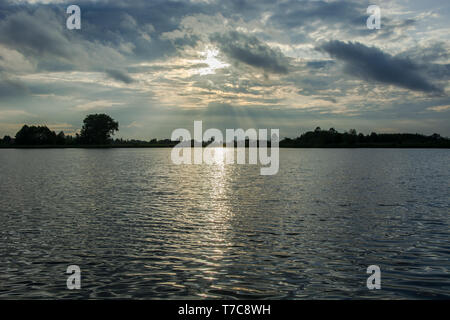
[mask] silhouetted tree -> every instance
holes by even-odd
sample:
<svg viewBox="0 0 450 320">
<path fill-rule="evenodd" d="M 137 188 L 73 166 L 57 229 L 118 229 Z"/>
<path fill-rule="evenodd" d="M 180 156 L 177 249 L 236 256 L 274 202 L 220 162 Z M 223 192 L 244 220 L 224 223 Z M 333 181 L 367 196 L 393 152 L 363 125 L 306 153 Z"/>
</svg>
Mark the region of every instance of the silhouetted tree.
<svg viewBox="0 0 450 320">
<path fill-rule="evenodd" d="M 12 144 L 13 140 L 12 142 L 13 139 L 9 136 L 7 135 L 6 134 L 2 140 L 1 138 L 1 144 L 8 145 Z"/>
<path fill-rule="evenodd" d="M 363 133 L 359 133 L 358 136 L 358 140 L 357 138 L 358 143 L 363 143 L 365 141 L 365 137 Z"/>
<path fill-rule="evenodd" d="M 110 137 L 115 133 L 113 132 L 118 131 L 119 124 L 115 121 L 108 115 L 104 114 L 92 114 L 85 117 L 83 122 L 83 126 L 81 130 L 80 137 L 81 142 L 87 144 L 105 144 L 110 142 Z"/>
<path fill-rule="evenodd" d="M 56 133 L 45 126 L 29 126 L 25 125 L 16 133 L 15 140 L 16 145 L 52 145 L 56 143 Z"/>
<path fill-rule="evenodd" d="M 76 139 L 74 139 L 74 137 L 70 135 L 66 135 L 65 137 L 65 141 L 64 144 L 67 145 L 73 145 L 77 143 Z"/>
<path fill-rule="evenodd" d="M 436 140 L 442 139 L 441 138 L 441 136 L 439 134 L 435 133 L 431 135 L 431 139 L 432 138 Z"/>
<path fill-rule="evenodd" d="M 63 131 L 61 131 L 57 134 L 56 139 L 56 144 L 61 145 L 67 144 L 66 143 L 65 135 Z"/>
</svg>

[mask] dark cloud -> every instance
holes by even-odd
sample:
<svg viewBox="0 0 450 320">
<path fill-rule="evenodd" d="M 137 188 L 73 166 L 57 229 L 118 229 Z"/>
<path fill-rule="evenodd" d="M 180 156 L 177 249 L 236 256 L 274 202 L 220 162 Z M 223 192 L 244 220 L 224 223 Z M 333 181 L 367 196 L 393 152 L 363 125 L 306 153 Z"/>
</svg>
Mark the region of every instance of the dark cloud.
<svg viewBox="0 0 450 320">
<path fill-rule="evenodd" d="M 119 50 L 120 46 L 103 45 L 98 41 L 86 39 L 90 31 L 68 30 L 65 23 L 66 13 L 62 10 L 49 7 L 40 7 L 28 10 L 24 10 L 8 14 L 0 23 L 0 44 L 23 55 L 25 59 L 34 64 L 37 71 L 64 71 L 68 70 L 95 71 L 101 71 L 110 65 L 124 62 L 123 56 Z M 88 29 L 86 21 L 82 20 L 82 27 Z"/>
<path fill-rule="evenodd" d="M 29 94 L 29 90 L 28 89 L 25 85 L 24 83 L 14 80 L 10 79 L 6 76 L 1 73 L 0 74 L 0 96 L 2 100 L 11 98 L 22 97 Z"/>
<path fill-rule="evenodd" d="M 64 15 L 61 20 L 57 18 L 51 10 L 37 10 L 34 14 L 30 14 L 24 11 L 21 11 L 11 15 L 7 16 L 4 20 L 0 22 L 0 43 L 4 44 L 21 52 L 28 55 L 50 56 L 55 57 L 69 58 L 73 57 L 71 50 L 70 51 L 71 43 L 67 38 L 63 36 L 61 32 L 64 21 Z"/>
<path fill-rule="evenodd" d="M 162 34 L 176 30 L 179 26 L 182 19 L 188 16 L 196 14 L 212 14 L 220 11 L 214 5 L 200 2 L 196 3 L 185 0 L 178 1 L 156 0 L 113 1 L 107 0 L 99 1 L 81 0 L 77 2 L 82 11 L 82 35 L 84 40 L 100 43 L 104 45 L 119 48 L 126 44 L 131 44 L 129 52 L 125 52 L 130 59 L 142 60 L 148 61 L 175 56 L 182 47 L 196 45 L 198 37 L 188 35 L 175 41 L 161 38 Z"/>
<path fill-rule="evenodd" d="M 434 79 L 437 79 L 445 81 L 449 81 L 450 79 L 450 64 L 429 64 L 425 66 L 424 67 L 424 68 L 428 75 Z"/>
<path fill-rule="evenodd" d="M 447 62 L 450 57 L 450 47 L 446 43 L 442 42 L 437 42 L 427 46 L 420 46 L 412 47 L 396 56 L 401 57 L 408 57 L 412 59 L 426 72 L 427 76 L 435 81 L 438 80 L 446 81 L 450 80 L 450 66 Z"/>
<path fill-rule="evenodd" d="M 430 93 L 441 93 L 443 90 L 435 86 L 426 79 L 423 75 L 423 68 L 413 62 L 407 58 L 397 57 L 386 53 L 375 47 L 369 47 L 357 42 L 330 41 L 320 46 L 318 50 L 326 52 L 331 56 L 345 63 L 345 71 L 349 74 L 356 76 L 365 80 L 372 80 L 405 88 L 415 91 L 420 91 Z"/>
<path fill-rule="evenodd" d="M 176 55 L 178 49 L 184 46 L 193 46 L 199 40 L 193 36 L 185 39 L 179 39 L 176 43 L 160 38 L 161 33 L 175 30 L 183 16 L 191 10 L 186 3 L 169 3 L 165 1 L 156 1 L 149 5 L 142 2 L 114 2 L 102 1 L 94 3 L 86 1 L 81 1 L 77 4 L 81 7 L 82 19 L 81 30 L 66 30 L 66 23 L 67 15 L 65 11 L 66 5 L 59 5 L 55 4 L 43 5 L 5 6 L 4 11 L 0 10 L 0 43 L 7 47 L 18 51 L 31 60 L 35 61 L 38 69 L 49 70 L 91 70 L 100 71 L 108 65 L 126 56 L 129 61 L 148 61 Z M 192 6 L 192 11 L 199 11 L 196 6 Z"/>
<path fill-rule="evenodd" d="M 117 80 L 127 84 L 133 83 L 134 81 L 135 80 L 126 73 L 122 71 L 113 69 L 109 69 L 111 70 L 106 70 L 105 73 L 111 78 L 115 80 Z"/>
<path fill-rule="evenodd" d="M 367 5 L 361 2 L 341 1 L 328 2 L 324 1 L 296 1 L 292 0 L 283 3 L 279 5 L 276 12 L 271 16 L 270 20 L 276 24 L 286 28 L 293 28 L 311 23 L 311 21 L 319 20 L 329 24 L 341 24 L 364 25 L 367 18 L 366 11 Z"/>
<path fill-rule="evenodd" d="M 320 60 L 318 61 L 310 61 L 306 63 L 306 66 L 313 69 L 322 69 L 334 64 L 334 61 L 330 60 Z"/>
<path fill-rule="evenodd" d="M 254 67 L 262 69 L 266 72 L 280 74 L 287 74 L 289 70 L 289 66 L 288 59 L 284 56 L 280 50 L 276 50 L 271 48 L 266 44 L 260 41 L 258 38 L 234 31 L 221 35 L 217 34 L 211 35 L 211 41 L 217 43 L 221 51 L 231 59 L 237 62 L 241 62 Z"/>
</svg>

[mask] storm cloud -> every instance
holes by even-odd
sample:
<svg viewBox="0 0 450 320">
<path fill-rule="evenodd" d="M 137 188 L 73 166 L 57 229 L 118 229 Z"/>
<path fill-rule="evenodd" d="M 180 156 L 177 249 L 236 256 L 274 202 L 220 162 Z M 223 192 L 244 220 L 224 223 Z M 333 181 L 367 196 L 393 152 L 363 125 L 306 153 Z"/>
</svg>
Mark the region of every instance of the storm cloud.
<svg viewBox="0 0 450 320">
<path fill-rule="evenodd" d="M 271 48 L 266 44 L 262 42 L 257 38 L 253 36 L 250 36 L 234 31 L 221 35 L 217 34 L 211 36 L 211 40 L 217 44 L 222 52 L 234 61 L 240 62 L 263 70 L 270 73 L 283 74 L 287 74 L 289 70 L 289 66 L 288 59 L 284 56 L 280 50 L 276 50 Z"/>
<path fill-rule="evenodd" d="M 359 77 L 365 80 L 372 80 L 409 89 L 415 91 L 421 91 L 429 93 L 441 93 L 442 89 L 435 86 L 424 77 L 422 68 L 411 61 L 410 59 L 397 57 L 384 52 L 375 47 L 369 47 L 357 42 L 345 42 L 334 40 L 321 45 L 318 49 L 326 52 L 331 56 L 345 63 L 345 71 L 349 74 Z"/>
</svg>

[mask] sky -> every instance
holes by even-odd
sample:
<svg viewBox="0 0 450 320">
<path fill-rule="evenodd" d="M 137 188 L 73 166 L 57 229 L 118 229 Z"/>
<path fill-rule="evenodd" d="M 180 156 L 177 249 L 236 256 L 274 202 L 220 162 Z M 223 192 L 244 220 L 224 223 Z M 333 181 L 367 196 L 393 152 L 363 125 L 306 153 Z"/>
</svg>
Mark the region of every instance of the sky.
<svg viewBox="0 0 450 320">
<path fill-rule="evenodd" d="M 95 113 L 107 113 L 120 123 L 116 137 L 149 140 L 153 138 L 168 138 L 176 127 L 193 130 L 193 120 L 202 120 L 204 130 L 208 128 L 279 128 L 281 137 L 295 137 L 318 126 L 324 129 L 334 128 L 339 131 L 353 129 L 366 134 L 373 132 L 399 132 L 450 135 L 450 0 L 335 1 L 267 0 L 125 0 L 69 1 L 59 0 L 10 1 L 0 0 L 0 135 L 14 136 L 23 124 L 46 125 L 53 130 L 73 134 L 79 132 L 85 115 Z M 66 8 L 73 3 L 81 8 L 81 29 L 68 30 Z M 381 12 L 381 29 L 367 29 L 368 5 L 379 5 Z"/>
</svg>

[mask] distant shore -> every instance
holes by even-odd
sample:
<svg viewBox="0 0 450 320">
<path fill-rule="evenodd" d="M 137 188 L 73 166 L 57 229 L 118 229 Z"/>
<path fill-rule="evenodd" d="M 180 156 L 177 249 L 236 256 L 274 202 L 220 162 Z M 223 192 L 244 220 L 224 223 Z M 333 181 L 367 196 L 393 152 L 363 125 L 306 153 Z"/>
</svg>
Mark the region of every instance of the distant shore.
<svg viewBox="0 0 450 320">
<path fill-rule="evenodd" d="M 193 147 L 198 144 L 206 147 L 215 141 L 212 137 L 207 141 L 200 141 L 189 138 L 169 139 L 154 139 L 146 140 L 115 138 L 111 137 L 118 128 L 118 122 L 105 114 L 90 114 L 84 119 L 81 133 L 74 136 L 66 135 L 62 131 L 57 133 L 44 126 L 25 125 L 16 133 L 15 137 L 5 136 L 0 141 L 0 148 L 29 149 L 96 148 L 100 149 L 111 148 L 172 148 L 180 144 L 183 139 L 183 145 Z M 295 138 L 286 137 L 282 139 L 278 136 L 274 136 L 279 142 L 279 148 L 403 148 L 419 148 L 446 149 L 450 148 L 450 139 L 435 133 L 431 135 L 404 133 L 374 133 L 368 134 L 358 133 L 354 128 L 344 132 L 339 132 L 333 128 L 326 130 L 316 127 L 314 131 L 308 131 Z M 234 148 L 242 144 L 249 148 L 251 134 L 241 130 L 241 133 L 234 133 Z M 271 146 L 272 136 L 267 140 L 263 137 L 259 139 L 255 137 L 257 146 L 261 144 Z M 223 142 L 223 137 L 217 140 Z M 225 141 L 233 141 L 231 138 Z"/>
<path fill-rule="evenodd" d="M 23 145 L 15 145 L 5 146 L 0 145 L 0 149 L 104 149 L 127 148 L 172 148 L 176 145 L 134 145 L 126 144 L 124 145 L 33 145 L 29 146 Z M 384 145 L 355 145 L 351 146 L 347 145 L 343 146 L 332 145 L 320 146 L 292 146 L 280 145 L 279 148 L 286 149 L 382 149 L 386 148 L 391 149 L 450 149 L 450 146 L 419 145 L 393 145 L 388 144 Z M 201 147 L 206 149 L 206 146 Z"/>
</svg>

